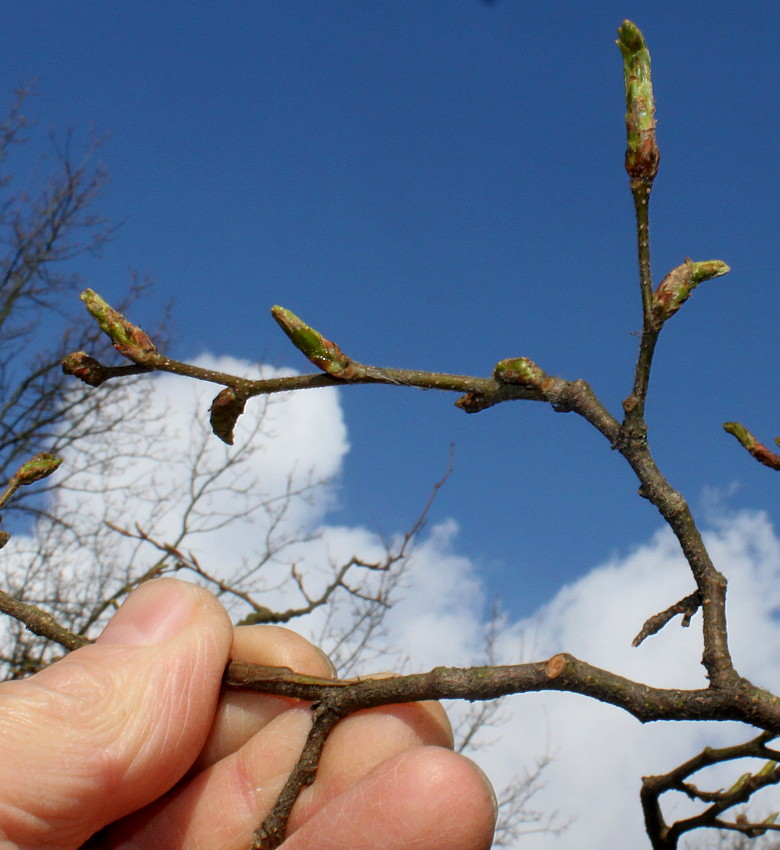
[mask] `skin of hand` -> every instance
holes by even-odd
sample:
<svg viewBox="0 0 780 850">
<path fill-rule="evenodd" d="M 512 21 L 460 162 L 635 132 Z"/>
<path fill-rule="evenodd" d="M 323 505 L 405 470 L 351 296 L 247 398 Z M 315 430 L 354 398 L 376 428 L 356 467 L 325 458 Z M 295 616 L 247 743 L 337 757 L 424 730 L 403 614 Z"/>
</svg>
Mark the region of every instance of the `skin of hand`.
<svg viewBox="0 0 780 850">
<path fill-rule="evenodd" d="M 331 664 L 319 650 L 289 630 L 267 624 L 234 629 L 224 609 L 210 593 L 194 585 L 166 578 L 145 583 L 130 596 L 98 639 L 27 679 L 0 683 L 0 848 L 132 848 L 136 850 L 246 850 L 253 832 L 273 804 L 303 746 L 311 722 L 307 704 L 285 698 L 221 689 L 221 678 L 228 659 L 288 667 L 310 675 L 332 677 Z M 451 730 L 443 709 L 436 703 L 416 703 L 366 710 L 346 718 L 334 729 L 326 745 L 315 782 L 301 793 L 292 813 L 283 850 L 406 850 L 487 850 L 491 845 L 496 805 L 488 782 L 471 761 L 451 751 Z"/>
</svg>

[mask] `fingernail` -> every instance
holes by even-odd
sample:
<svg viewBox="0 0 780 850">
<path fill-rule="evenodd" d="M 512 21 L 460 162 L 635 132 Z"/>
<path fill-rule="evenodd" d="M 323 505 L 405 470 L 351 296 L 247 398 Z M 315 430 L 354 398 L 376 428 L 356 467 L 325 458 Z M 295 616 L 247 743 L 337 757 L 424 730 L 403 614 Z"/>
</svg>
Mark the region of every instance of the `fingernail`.
<svg viewBox="0 0 780 850">
<path fill-rule="evenodd" d="M 178 635 L 191 620 L 197 605 L 197 590 L 194 585 L 173 579 L 157 579 L 144 584 L 134 591 L 121 606 L 98 639 L 98 643 L 121 645 L 153 645 L 162 643 Z"/>
<path fill-rule="evenodd" d="M 494 818 L 498 816 L 499 808 L 499 803 L 493 786 L 489 778 L 479 765 L 471 759 L 474 766 L 483 778 L 485 786 L 489 793 L 491 800 L 494 814 Z"/>
<path fill-rule="evenodd" d="M 315 647 L 322 658 L 326 664 L 330 672 L 330 677 L 337 680 L 338 676 L 337 671 L 335 666 L 328 655 L 322 650 L 318 647 Z"/>
</svg>

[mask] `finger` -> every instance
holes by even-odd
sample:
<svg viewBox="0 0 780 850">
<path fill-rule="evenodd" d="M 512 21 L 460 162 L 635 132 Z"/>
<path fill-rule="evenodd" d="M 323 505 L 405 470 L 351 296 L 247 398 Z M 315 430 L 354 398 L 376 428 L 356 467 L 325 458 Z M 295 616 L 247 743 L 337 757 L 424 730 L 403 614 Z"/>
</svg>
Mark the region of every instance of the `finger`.
<svg viewBox="0 0 780 850">
<path fill-rule="evenodd" d="M 300 794 L 291 819 L 291 828 L 308 819 L 331 800 L 356 784 L 381 763 L 415 747 L 432 746 L 451 749 L 453 744 L 452 729 L 448 718 L 439 702 L 428 701 L 393 705 L 361 711 L 347 717 L 334 728 L 325 745 L 315 782 Z"/>
<path fill-rule="evenodd" d="M 272 720 L 238 751 L 218 762 L 145 811 L 126 819 L 111 831 L 112 841 L 123 847 L 141 848 L 202 846 L 240 849 L 249 845 L 253 832 L 273 806 L 301 753 L 311 726 L 311 710 L 307 705 L 299 703 Z M 447 745 L 451 739 L 449 725 L 441 708 L 435 702 L 384 707 L 360 712 L 342 721 L 326 743 L 314 788 L 306 790 L 294 809 L 290 829 L 311 818 L 348 787 L 349 783 L 360 781 L 385 758 L 393 757 L 409 748 L 424 744 Z M 124 836 L 133 836 L 132 844 L 121 844 Z"/>
<path fill-rule="evenodd" d="M 279 795 L 304 746 L 311 723 L 311 713 L 308 707 L 300 705 L 284 712 L 272 720 L 242 748 L 186 782 L 144 810 L 126 818 L 106 830 L 102 846 L 130 850 L 156 850 L 160 848 L 219 848 L 223 850 L 243 850 L 251 844 L 253 834 Z"/>
<path fill-rule="evenodd" d="M 496 814 L 495 796 L 484 774 L 469 760 L 448 750 L 430 747 L 409 750 L 379 765 L 360 782 L 335 798 L 298 829 L 282 844 L 280 850 L 371 850 L 403 850 L 414 847 L 430 850 L 488 850 L 492 843 Z"/>
<path fill-rule="evenodd" d="M 94 645 L 81 648 L 29 679 L 4 683 L 0 690 L 0 835 L 18 846 L 77 847 L 104 825 L 144 805 L 166 791 L 182 776 L 202 747 L 209 730 L 233 633 L 227 614 L 211 594 L 193 585 L 168 578 L 142 584 L 125 602 Z"/>
<path fill-rule="evenodd" d="M 193 772 L 202 770 L 239 749 L 273 719 L 296 704 L 296 700 L 234 689 L 225 689 L 220 699 L 213 726 L 204 749 L 193 768 Z M 335 676 L 334 668 L 324 653 L 301 636 L 285 628 L 271 625 L 236 627 L 231 652 L 231 660 L 272 666 L 287 667 L 296 672 L 329 679 Z"/>
</svg>

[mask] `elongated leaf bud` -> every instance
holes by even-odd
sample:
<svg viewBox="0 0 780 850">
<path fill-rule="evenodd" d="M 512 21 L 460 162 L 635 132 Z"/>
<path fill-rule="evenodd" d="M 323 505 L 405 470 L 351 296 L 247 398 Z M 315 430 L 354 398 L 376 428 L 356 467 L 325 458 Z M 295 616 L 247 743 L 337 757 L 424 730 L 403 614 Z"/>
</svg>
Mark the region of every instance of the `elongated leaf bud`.
<svg viewBox="0 0 780 850">
<path fill-rule="evenodd" d="M 722 796 L 728 796 L 739 793 L 745 785 L 752 777 L 752 773 L 743 773 L 737 780 Z"/>
<path fill-rule="evenodd" d="M 719 260 L 694 262 L 687 258 L 685 262 L 668 273 L 656 290 L 653 297 L 653 306 L 655 314 L 660 321 L 665 321 L 677 312 L 682 304 L 686 301 L 696 286 L 701 282 L 727 274 L 731 269 L 727 264 Z"/>
<path fill-rule="evenodd" d="M 88 288 L 80 296 L 90 314 L 95 318 L 101 328 L 111 339 L 118 352 L 134 362 L 143 364 L 147 355 L 156 352 L 156 348 L 146 333 L 139 327 L 132 324 L 120 313 L 113 308 L 98 294 Z"/>
<path fill-rule="evenodd" d="M 271 311 L 274 318 L 296 347 L 316 366 L 331 375 L 338 378 L 348 379 L 353 375 L 352 360 L 342 352 L 338 345 L 322 336 L 318 331 L 307 325 L 291 311 L 280 306 L 274 306 Z"/>
<path fill-rule="evenodd" d="M 627 113 L 626 111 L 627 145 L 625 160 L 625 167 L 631 179 L 651 184 L 657 173 L 660 157 L 655 131 L 655 105 L 651 79 L 650 56 L 643 34 L 635 24 L 627 20 L 619 27 L 617 42 L 623 57 Z"/>
</svg>

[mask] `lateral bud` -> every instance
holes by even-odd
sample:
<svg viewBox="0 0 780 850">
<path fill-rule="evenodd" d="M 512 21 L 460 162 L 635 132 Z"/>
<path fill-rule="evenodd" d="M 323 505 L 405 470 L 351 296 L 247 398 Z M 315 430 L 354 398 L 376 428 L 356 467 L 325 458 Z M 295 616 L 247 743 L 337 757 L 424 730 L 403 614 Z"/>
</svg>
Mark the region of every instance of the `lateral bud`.
<svg viewBox="0 0 780 850">
<path fill-rule="evenodd" d="M 72 375 L 89 386 L 98 387 L 109 377 L 109 370 L 97 360 L 83 351 L 77 351 L 66 356 L 61 362 L 62 369 L 65 374 Z"/>
<path fill-rule="evenodd" d="M 21 466 L 17 471 L 13 477 L 18 485 L 22 486 L 31 484 L 47 477 L 53 473 L 62 463 L 63 459 L 46 452 L 42 452 L 37 454 Z"/>
<path fill-rule="evenodd" d="M 723 795 L 724 798 L 739 793 L 743 789 L 745 785 L 752 777 L 752 773 L 743 773 L 737 780 Z"/>
<path fill-rule="evenodd" d="M 541 390 L 542 384 L 547 377 L 546 373 L 533 361 L 526 357 L 506 359 L 499 362 L 494 369 L 493 376 L 496 380 L 504 383 L 515 384 L 534 389 Z"/>
<path fill-rule="evenodd" d="M 157 349 L 147 334 L 140 328 L 131 323 L 120 313 L 113 308 L 98 294 L 91 289 L 87 289 L 80 296 L 90 314 L 93 316 L 102 330 L 110 337 L 116 350 L 121 354 L 136 363 L 145 364 L 148 355 L 154 353 Z"/>
<path fill-rule="evenodd" d="M 719 260 L 693 262 L 690 258 L 686 258 L 684 263 L 674 269 L 666 275 L 657 288 L 653 296 L 653 310 L 658 320 L 663 322 L 675 314 L 691 294 L 694 288 L 704 281 L 722 276 L 728 273 L 731 269 L 726 263 Z"/>
<path fill-rule="evenodd" d="M 343 353 L 337 344 L 325 338 L 317 331 L 306 324 L 291 311 L 280 306 L 274 306 L 271 311 L 273 317 L 295 346 L 317 367 L 334 377 L 348 380 L 356 376 L 356 366 L 348 356 Z"/>
</svg>

